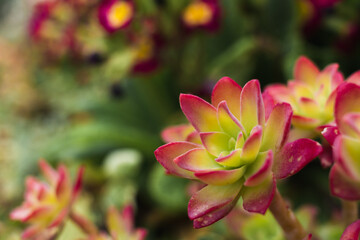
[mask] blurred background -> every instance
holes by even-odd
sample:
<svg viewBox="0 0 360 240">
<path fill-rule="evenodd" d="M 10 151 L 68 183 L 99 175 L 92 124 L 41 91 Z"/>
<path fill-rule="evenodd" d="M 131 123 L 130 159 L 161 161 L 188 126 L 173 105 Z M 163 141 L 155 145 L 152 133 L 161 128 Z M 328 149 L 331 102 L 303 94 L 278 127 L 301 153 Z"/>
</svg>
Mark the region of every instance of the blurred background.
<svg viewBox="0 0 360 240">
<path fill-rule="evenodd" d="M 189 195 L 194 187 L 189 181 L 165 175 L 163 169 L 154 157 L 153 151 L 163 143 L 160 133 L 166 126 L 182 123 L 186 120 L 180 110 L 178 100 L 179 93 L 192 93 L 209 100 L 212 87 L 223 76 L 229 76 L 242 85 L 251 79 L 258 78 L 263 86 L 292 79 L 294 62 L 301 55 L 306 55 L 322 68 L 333 62 L 338 62 L 345 77 L 360 68 L 360 2 L 356 0 L 168 0 L 0 0 L 0 225 L 0 239 L 18 239 L 23 225 L 9 220 L 8 213 L 22 202 L 25 176 L 38 174 L 37 160 L 44 158 L 53 165 L 64 162 L 74 173 L 79 165 L 86 165 L 84 188 L 76 207 L 103 229 L 106 209 L 113 204 L 119 208 L 127 204 L 135 205 L 137 226 L 148 228 L 148 239 L 283 239 L 271 216 L 260 217 L 245 215 L 240 210 L 213 226 L 199 230 L 194 230 L 186 212 Z M 319 226 L 318 235 L 325 239 L 339 239 L 342 229 L 336 225 L 340 201 L 331 197 L 328 188 L 328 169 L 323 169 L 317 159 L 301 172 L 286 182 L 280 182 L 280 188 L 308 223 L 314 220 L 315 212 Z M 65 236 L 81 236 L 81 231 L 69 225 L 60 239 L 70 239 Z M 120 2 L 125 2 L 125 6 L 116 6 Z M 303 210 L 303 204 L 312 204 Z"/>
</svg>

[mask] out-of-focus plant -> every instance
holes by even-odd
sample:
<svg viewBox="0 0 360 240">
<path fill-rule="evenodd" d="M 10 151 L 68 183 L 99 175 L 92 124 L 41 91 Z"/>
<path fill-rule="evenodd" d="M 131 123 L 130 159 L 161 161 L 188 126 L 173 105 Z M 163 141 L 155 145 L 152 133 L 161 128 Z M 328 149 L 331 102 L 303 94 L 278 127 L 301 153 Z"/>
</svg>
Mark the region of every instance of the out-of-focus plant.
<svg viewBox="0 0 360 240">
<path fill-rule="evenodd" d="M 146 234 L 146 229 L 134 229 L 133 224 L 134 219 L 133 212 L 133 208 L 131 205 L 125 206 L 121 214 L 113 207 L 109 208 L 107 216 L 107 222 L 109 233 L 108 235 L 99 231 L 95 225 L 86 217 L 81 216 L 73 210 L 73 205 L 79 194 L 81 188 L 84 169 L 82 166 L 78 171 L 77 176 L 74 184 L 72 184 L 68 170 L 64 165 L 60 165 L 56 171 L 42 159 L 39 163 L 41 169 L 48 182 L 42 182 L 33 177 L 27 177 L 26 182 L 27 188 L 24 196 L 25 202 L 19 207 L 13 210 L 10 215 L 11 219 L 18 220 L 31 225 L 22 233 L 22 239 L 52 239 L 55 237 L 60 236 L 65 225 L 66 220 L 69 219 L 75 223 L 84 233 L 88 235 L 88 239 L 110 239 L 115 240 L 126 239 L 141 240 L 145 238 Z"/>
<path fill-rule="evenodd" d="M 27 228 L 21 236 L 25 239 L 37 238 L 40 239 L 50 239 L 57 233 L 62 226 L 66 217 L 70 214 L 73 203 L 78 195 L 81 187 L 81 181 L 83 172 L 83 168 L 80 168 L 74 184 L 73 185 L 68 172 L 65 166 L 61 165 L 57 170 L 52 169 L 43 159 L 39 163 L 41 169 L 48 182 L 49 183 L 42 182 L 35 178 L 29 176 L 26 180 L 26 186 L 27 188 L 24 196 L 25 200 L 21 206 L 12 211 L 10 215 L 11 219 L 22 221 L 31 225 Z"/>
<path fill-rule="evenodd" d="M 97 231 L 93 233 L 89 233 L 88 240 L 104 240 L 108 239 L 115 240 L 120 240 L 124 239 L 133 240 L 141 240 L 145 239 L 147 232 L 145 229 L 140 228 L 134 229 L 133 223 L 134 219 L 133 212 L 133 208 L 131 205 L 127 205 L 120 213 L 116 208 L 112 207 L 108 208 L 106 223 L 107 221 L 107 226 L 109 234 L 103 232 Z"/>
</svg>

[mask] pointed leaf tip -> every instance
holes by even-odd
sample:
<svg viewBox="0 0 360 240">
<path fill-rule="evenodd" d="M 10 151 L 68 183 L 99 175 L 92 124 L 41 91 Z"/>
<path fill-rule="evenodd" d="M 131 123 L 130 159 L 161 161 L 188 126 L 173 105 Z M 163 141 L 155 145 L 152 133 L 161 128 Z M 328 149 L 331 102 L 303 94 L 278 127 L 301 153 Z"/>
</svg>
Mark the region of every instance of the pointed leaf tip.
<svg viewBox="0 0 360 240">
<path fill-rule="evenodd" d="M 265 119 L 265 110 L 261 92 L 259 80 L 252 80 L 246 83 L 242 91 L 240 99 L 240 117 L 241 123 L 244 127 L 246 131 L 247 136 L 253 128 L 257 125 L 264 125 Z"/>
<path fill-rule="evenodd" d="M 320 71 L 317 67 L 311 60 L 304 56 L 300 56 L 296 62 L 295 65 L 294 70 L 294 74 L 295 80 L 303 82 L 310 85 L 314 85 L 317 77 Z"/>
<path fill-rule="evenodd" d="M 157 160 L 166 170 L 169 174 L 171 174 L 182 177 L 187 178 L 193 179 L 194 177 L 193 173 L 184 169 L 180 168 L 177 164 L 174 163 L 174 159 L 179 156 L 187 152 L 192 149 L 200 147 L 199 146 L 199 145 L 188 142 L 173 142 L 164 145 L 155 150 L 154 154 Z"/>
<path fill-rule="evenodd" d="M 231 112 L 235 117 L 239 119 L 240 117 L 240 97 L 242 89 L 235 81 L 228 77 L 222 77 L 217 83 L 214 88 L 212 93 L 211 100 L 213 106 L 216 107 L 220 104 L 219 103 L 225 100 Z"/>
<path fill-rule="evenodd" d="M 180 105 L 183 112 L 189 121 L 194 127 L 198 132 L 206 132 L 219 131 L 221 130 L 218 124 L 217 117 L 216 108 L 204 100 L 196 96 L 189 94 L 180 94 Z"/>
<path fill-rule="evenodd" d="M 285 178 L 295 174 L 308 164 L 312 160 L 316 157 L 321 153 L 322 149 L 321 145 L 317 142 L 309 139 L 303 138 L 304 139 L 299 139 L 289 143 L 285 144 L 283 148 L 276 154 L 274 158 L 273 171 L 277 179 Z"/>
</svg>

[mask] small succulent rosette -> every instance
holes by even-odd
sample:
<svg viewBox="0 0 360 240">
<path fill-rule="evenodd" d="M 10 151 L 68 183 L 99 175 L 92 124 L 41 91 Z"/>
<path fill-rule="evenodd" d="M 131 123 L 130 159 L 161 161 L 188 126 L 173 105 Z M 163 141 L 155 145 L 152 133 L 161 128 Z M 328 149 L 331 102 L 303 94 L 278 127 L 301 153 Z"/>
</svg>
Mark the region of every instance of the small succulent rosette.
<svg viewBox="0 0 360 240">
<path fill-rule="evenodd" d="M 184 10 L 182 16 L 182 21 L 186 28 L 191 29 L 203 29 L 211 31 L 217 30 L 219 26 L 220 20 L 220 6 L 218 0 L 193 0 Z"/>
<path fill-rule="evenodd" d="M 228 214 L 242 196 L 244 209 L 251 212 L 265 213 L 273 197 L 275 188 L 275 179 L 285 178 L 296 173 L 320 153 L 322 147 L 316 142 L 309 139 L 299 139 L 293 142 L 286 142 L 290 126 L 292 111 L 290 105 L 286 103 L 276 104 L 267 118 L 265 116 L 265 110 L 259 82 L 255 80 L 248 82 L 243 89 L 234 81 L 227 77 L 223 77 L 215 86 L 212 93 L 211 104 L 196 96 L 188 94 L 180 94 L 180 101 L 181 109 L 193 127 L 185 125 L 165 130 L 163 135 L 167 140 L 176 139 L 181 140 L 168 143 L 160 147 L 155 151 L 155 155 L 160 164 L 166 169 L 167 173 L 186 178 L 197 180 L 207 185 L 193 195 L 189 201 L 188 210 L 189 218 L 194 221 L 194 227 L 199 228 L 207 226 L 219 220 Z"/>
<path fill-rule="evenodd" d="M 294 112 L 292 119 L 292 123 L 295 128 L 308 130 L 312 131 L 319 127 L 330 123 L 333 121 L 334 103 L 338 86 L 344 81 L 342 74 L 338 70 L 338 64 L 332 64 L 327 66 L 324 70 L 320 71 L 314 63 L 302 55 L 296 62 L 294 70 L 294 80 L 288 82 L 287 86 L 280 84 L 271 85 L 267 87 L 264 94 L 269 95 L 275 103 L 267 102 L 271 104 L 282 102 L 286 102 L 290 104 Z"/>
<path fill-rule="evenodd" d="M 100 233 L 93 236 L 89 236 L 86 240 L 144 240 L 147 234 L 147 230 L 142 228 L 134 229 L 134 217 L 133 208 L 131 205 L 127 205 L 120 213 L 115 207 L 110 207 L 107 213 L 106 223 L 108 228 L 109 234 L 104 233 Z"/>
<path fill-rule="evenodd" d="M 327 127 L 322 131 L 323 135 L 333 147 L 334 165 L 333 165 L 329 175 L 331 193 L 336 196 L 348 200 L 360 200 L 360 86 L 353 83 L 344 83 L 339 88 L 335 103 L 335 119 L 337 126 L 331 126 Z"/>
<path fill-rule="evenodd" d="M 110 33 L 113 33 L 121 29 L 123 29 L 129 26 L 134 17 L 135 9 L 133 0 L 103 0 L 100 4 L 98 8 L 98 18 L 100 23 L 105 30 Z"/>
<path fill-rule="evenodd" d="M 21 206 L 13 210 L 10 214 L 10 219 L 17 220 L 31 225 L 23 232 L 22 237 L 24 239 L 50 239 L 51 235 L 56 234 L 59 227 L 61 227 L 71 210 L 72 205 L 80 190 L 83 172 L 83 168 L 79 169 L 75 182 L 73 185 L 66 167 L 61 164 L 56 171 L 43 160 L 39 162 L 40 167 L 47 182 L 43 182 L 33 177 L 28 177 L 26 180 L 25 200 Z"/>
</svg>

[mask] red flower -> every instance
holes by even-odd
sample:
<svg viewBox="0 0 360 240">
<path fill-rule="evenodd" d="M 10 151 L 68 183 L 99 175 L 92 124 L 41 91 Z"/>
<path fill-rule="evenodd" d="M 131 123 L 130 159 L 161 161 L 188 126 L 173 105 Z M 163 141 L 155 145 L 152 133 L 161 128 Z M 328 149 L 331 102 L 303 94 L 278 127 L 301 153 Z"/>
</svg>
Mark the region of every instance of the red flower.
<svg viewBox="0 0 360 240">
<path fill-rule="evenodd" d="M 130 24 L 134 16 L 135 11 L 134 8 L 134 4 L 132 0 L 103 0 L 100 4 L 98 11 L 98 18 L 100 23 L 107 32 L 112 33 L 125 28 Z"/>
<path fill-rule="evenodd" d="M 198 28 L 212 31 L 218 29 L 219 25 L 220 15 L 220 6 L 217 0 L 195 0 L 189 4 L 183 11 L 182 20 L 185 26 L 190 29 L 194 29 Z"/>
</svg>

